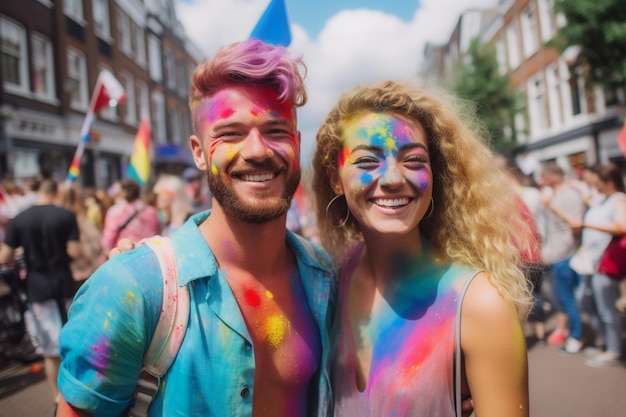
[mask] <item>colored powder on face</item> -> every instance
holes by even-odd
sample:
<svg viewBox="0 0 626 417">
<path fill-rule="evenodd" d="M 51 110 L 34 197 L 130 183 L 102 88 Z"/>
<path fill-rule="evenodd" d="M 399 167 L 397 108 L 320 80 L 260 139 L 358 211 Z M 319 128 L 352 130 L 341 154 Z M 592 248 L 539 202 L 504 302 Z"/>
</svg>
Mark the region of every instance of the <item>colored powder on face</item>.
<svg viewBox="0 0 626 417">
<path fill-rule="evenodd" d="M 418 185 L 419 189 L 423 189 L 422 190 L 427 188 L 429 184 L 429 179 L 426 174 L 421 173 L 418 179 Z"/>
<path fill-rule="evenodd" d="M 272 292 L 268 290 L 266 292 L 266 297 L 270 299 L 273 299 L 274 297 Z"/>
<path fill-rule="evenodd" d="M 271 346 L 278 347 L 282 343 L 289 326 L 289 322 L 282 313 L 277 315 L 273 315 L 267 318 L 265 325 L 266 327 L 267 339 Z"/>
<path fill-rule="evenodd" d="M 362 173 L 360 177 L 360 180 L 362 184 L 367 186 L 368 185 L 373 181 L 373 177 L 370 173 L 366 172 L 367 173 Z"/>
<path fill-rule="evenodd" d="M 255 291 L 251 289 L 248 289 L 244 291 L 244 297 L 246 304 L 254 308 L 256 308 L 260 305 L 261 301 L 261 298 L 259 294 Z"/>
<path fill-rule="evenodd" d="M 218 168 L 214 165 L 212 165 L 211 168 L 211 173 L 214 175 L 218 175 Z"/>
<path fill-rule="evenodd" d="M 350 151 L 348 147 L 343 147 L 343 148 L 339 154 L 338 157 L 338 166 L 339 168 L 343 167 L 350 153 Z"/>
</svg>

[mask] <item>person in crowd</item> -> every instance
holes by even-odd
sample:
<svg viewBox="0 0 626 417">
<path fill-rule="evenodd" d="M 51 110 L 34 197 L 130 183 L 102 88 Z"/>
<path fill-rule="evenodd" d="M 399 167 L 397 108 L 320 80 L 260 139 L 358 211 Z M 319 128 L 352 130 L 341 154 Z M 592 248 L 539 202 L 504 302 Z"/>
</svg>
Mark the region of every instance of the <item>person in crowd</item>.
<svg viewBox="0 0 626 417">
<path fill-rule="evenodd" d="M 39 198 L 36 204 L 15 216 L 9 225 L 4 242 L 0 251 L 0 264 L 12 263 L 15 259 L 16 249 L 22 248 L 27 273 L 26 278 L 27 295 L 32 307 L 35 328 L 30 328 L 38 342 L 43 357 L 46 376 L 54 394 L 55 402 L 59 401 L 57 378 L 60 360 L 59 355 L 59 336 L 62 325 L 66 320 L 67 309 L 75 293 L 77 286 L 73 278 L 70 266 L 71 260 L 81 257 L 80 237 L 76 215 L 71 211 L 58 206 L 58 184 L 52 180 L 43 180 L 38 191 Z"/>
<path fill-rule="evenodd" d="M 179 177 L 169 174 L 161 174 L 152 188 L 156 198 L 155 206 L 160 214 L 161 224 L 161 234 L 164 236 L 171 236 L 174 231 L 181 227 L 193 212 L 185 191 L 185 183 Z"/>
<path fill-rule="evenodd" d="M 626 230 L 626 198 L 624 182 L 621 170 L 614 164 L 608 163 L 597 166 L 593 170 L 597 177 L 595 184 L 599 195 L 605 196 L 602 201 L 591 206 L 582 220 L 575 217 L 572 218 L 563 213 L 564 218 L 576 232 L 582 231 L 582 247 L 592 263 L 594 272 L 591 278 L 591 288 L 597 311 L 599 325 L 595 326 L 599 334 L 599 339 L 605 343 L 605 351 L 586 359 L 586 364 L 594 367 L 621 366 L 622 348 L 622 319 L 615 303 L 620 298 L 619 281 L 608 276 L 597 270 L 604 251 L 613 237 L 623 235 Z"/>
<path fill-rule="evenodd" d="M 300 178 L 300 135 L 296 123 L 296 109 L 305 104 L 307 98 L 301 71 L 305 69 L 301 59 L 292 57 L 284 47 L 271 46 L 254 39 L 221 48 L 210 60 L 198 66 L 191 81 L 190 104 L 195 134 L 189 140 L 196 167 L 207 174 L 213 198 L 212 210 L 194 215 L 172 236 L 180 285 L 189 286 L 190 316 L 182 345 L 150 408 L 149 416 L 283 416 L 328 415 L 331 406 L 328 375 L 325 367 L 330 345 L 328 326 L 334 301 L 335 273 L 330 259 L 323 250 L 286 231 L 286 214 Z M 131 404 L 142 365 L 142 359 L 161 309 L 161 275 L 155 255 L 146 244 L 107 260 L 79 290 L 61 335 L 62 360 L 59 384 L 63 397 L 57 416 L 94 415 L 120 415 Z"/>
<path fill-rule="evenodd" d="M 87 209 L 78 184 L 70 184 L 72 185 L 62 187 L 60 194 L 60 205 L 65 208 L 75 213 L 79 229 L 81 250 L 81 256 L 73 260 L 71 264 L 72 275 L 75 281 L 80 282 L 84 281 L 94 272 L 101 262 L 102 249 L 101 242 L 102 235 L 100 231 L 92 221 L 87 217 Z"/>
<path fill-rule="evenodd" d="M 322 241 L 327 250 L 342 262 L 331 369 L 335 416 L 453 416 L 461 407 L 460 399 L 471 395 L 476 416 L 528 416 L 528 389 L 527 356 L 521 321 L 525 318 L 532 299 L 524 274 L 525 265 L 521 255 L 531 234 L 516 204 L 515 194 L 496 165 L 494 155 L 443 96 L 422 87 L 388 81 L 372 86 L 361 86 L 343 94 L 320 126 L 313 162 L 316 210 Z"/>
<path fill-rule="evenodd" d="M 193 214 L 211 209 L 211 204 L 212 198 L 210 193 L 204 183 L 202 173 L 198 169 L 191 167 L 184 169 L 183 176 L 185 183 L 185 188 L 184 190 L 192 209 Z"/>
<path fill-rule="evenodd" d="M 580 353 L 583 346 L 583 327 L 580 312 L 575 293 L 580 283 L 579 275 L 569 266 L 570 259 L 578 249 L 580 241 L 580 234 L 572 230 L 562 215 L 581 220 L 586 210 L 586 205 L 580 193 L 565 181 L 565 174 L 562 168 L 554 162 L 548 162 L 543 165 L 540 172 L 540 181 L 543 188 L 543 203 L 546 208 L 545 231 L 544 240 L 542 244 L 542 258 L 544 263 L 550 267 L 557 310 L 557 327 L 547 340 L 552 344 L 563 345 L 561 350 L 562 354 L 575 354 Z"/>
<path fill-rule="evenodd" d="M 134 240 L 138 240 L 158 234 L 160 231 L 160 223 L 156 209 L 152 206 L 144 202 L 141 198 L 141 189 L 139 185 L 135 180 L 129 179 L 125 179 L 120 182 L 120 195 L 116 200 L 115 204 L 108 209 L 105 216 L 101 242 L 104 253 L 108 253 L 116 244 L 122 238 L 128 238 Z"/>
<path fill-rule="evenodd" d="M 96 227 L 101 233 L 104 225 L 104 220 L 105 210 L 104 206 L 102 202 L 98 196 L 97 189 L 93 188 L 88 188 L 84 190 L 84 198 L 83 196 L 85 210 L 85 214 L 86 218 L 90 220 Z"/>
<path fill-rule="evenodd" d="M 541 238 L 537 224 L 537 219 L 541 219 L 543 209 L 539 190 L 526 184 L 525 176 L 513 160 L 499 156 L 497 160 L 499 168 L 503 170 L 512 187 L 516 192 L 519 209 L 531 232 L 530 250 L 522 253 L 523 258 L 528 264 L 525 270 L 527 280 L 532 287 L 533 303 L 528 319 L 529 323 L 532 328 L 535 344 L 541 346 L 545 345 L 545 314 L 543 304 L 544 300 L 542 290 L 544 268 L 541 257 Z"/>
</svg>

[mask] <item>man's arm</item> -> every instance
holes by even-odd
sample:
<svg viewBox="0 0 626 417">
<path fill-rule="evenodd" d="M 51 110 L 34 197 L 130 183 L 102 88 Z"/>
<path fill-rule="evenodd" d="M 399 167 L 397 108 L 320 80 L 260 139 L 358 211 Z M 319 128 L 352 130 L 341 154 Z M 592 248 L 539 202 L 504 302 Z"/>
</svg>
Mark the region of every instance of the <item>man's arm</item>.
<svg viewBox="0 0 626 417">
<path fill-rule="evenodd" d="M 92 415 L 82 410 L 76 408 L 67 403 L 63 397 L 61 396 L 60 400 L 57 407 L 56 417 L 92 417 Z"/>
<path fill-rule="evenodd" d="M 0 248 L 0 265 L 4 265 L 10 263 L 12 263 L 15 259 L 15 249 L 11 247 L 5 243 L 4 242 Z"/>
<path fill-rule="evenodd" d="M 68 254 L 72 259 L 76 259 L 81 257 L 82 255 L 82 251 L 80 241 L 68 241 L 67 243 L 67 247 L 66 249 Z"/>
</svg>

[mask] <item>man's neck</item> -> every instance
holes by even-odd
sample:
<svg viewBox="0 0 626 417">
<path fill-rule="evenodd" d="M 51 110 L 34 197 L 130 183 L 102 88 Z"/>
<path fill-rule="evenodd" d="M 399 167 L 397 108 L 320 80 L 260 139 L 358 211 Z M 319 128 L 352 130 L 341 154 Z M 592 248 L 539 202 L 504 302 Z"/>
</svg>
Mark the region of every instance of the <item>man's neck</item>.
<svg viewBox="0 0 626 417">
<path fill-rule="evenodd" d="M 200 230 L 213 252 L 221 268 L 232 267 L 245 270 L 259 276 L 271 275 L 274 270 L 285 262 L 289 255 L 285 241 L 286 227 L 286 215 L 278 219 L 260 224 L 247 223 L 226 215 L 219 206 L 214 206 L 210 216 L 200 226 Z"/>
</svg>

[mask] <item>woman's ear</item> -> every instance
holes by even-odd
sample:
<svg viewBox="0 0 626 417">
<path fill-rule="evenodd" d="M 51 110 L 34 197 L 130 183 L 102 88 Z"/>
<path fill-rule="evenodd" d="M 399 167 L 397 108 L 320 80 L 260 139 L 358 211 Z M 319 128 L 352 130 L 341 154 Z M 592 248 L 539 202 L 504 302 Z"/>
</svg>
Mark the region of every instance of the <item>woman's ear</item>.
<svg viewBox="0 0 626 417">
<path fill-rule="evenodd" d="M 336 195 L 341 195 L 345 194 L 343 190 L 343 185 L 341 182 L 340 176 L 338 170 L 329 170 L 328 173 L 330 185 L 333 191 Z"/>
</svg>

